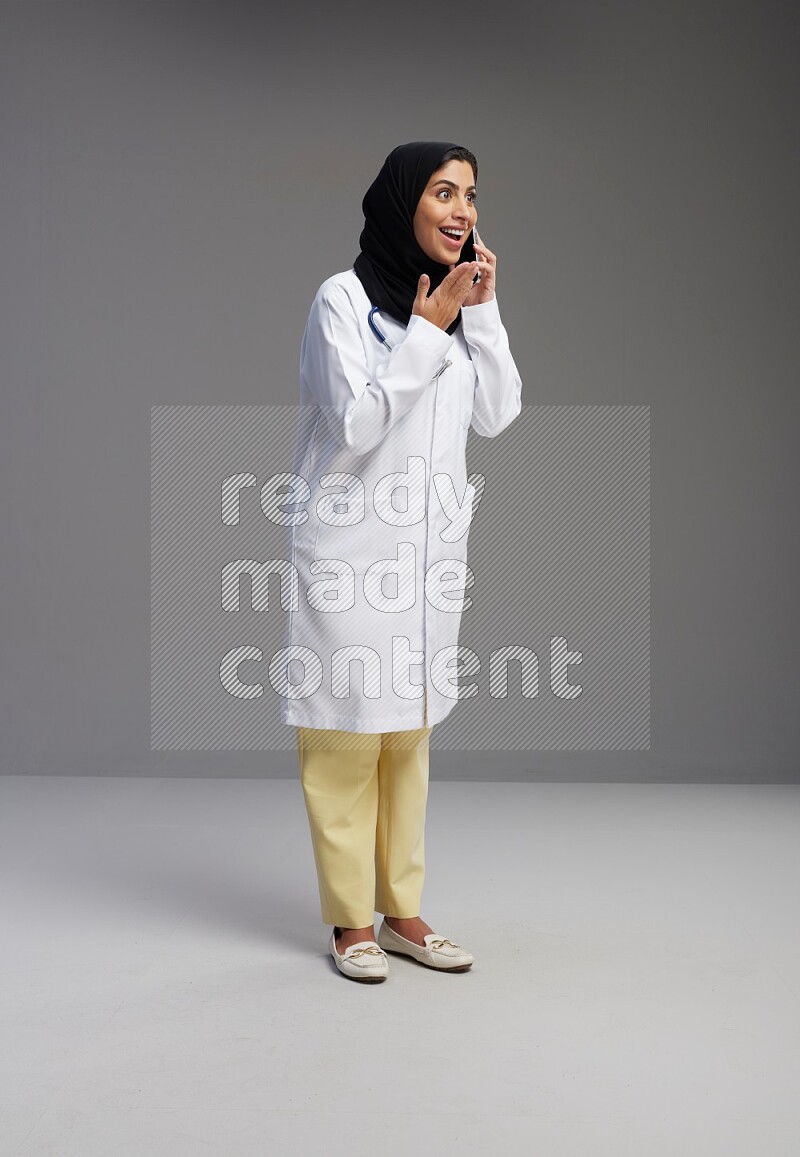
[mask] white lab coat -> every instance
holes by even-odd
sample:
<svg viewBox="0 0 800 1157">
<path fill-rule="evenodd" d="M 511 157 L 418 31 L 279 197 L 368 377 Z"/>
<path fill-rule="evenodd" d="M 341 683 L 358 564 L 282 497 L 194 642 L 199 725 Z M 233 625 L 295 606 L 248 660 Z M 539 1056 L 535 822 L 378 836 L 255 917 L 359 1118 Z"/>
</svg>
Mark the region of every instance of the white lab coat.
<svg viewBox="0 0 800 1157">
<path fill-rule="evenodd" d="M 371 733 L 416 729 L 443 721 L 457 702 L 458 667 L 447 662 L 457 645 L 461 614 L 470 584 L 466 547 L 475 489 L 466 479 L 465 444 L 470 423 L 480 436 L 494 437 L 506 428 L 521 410 L 521 382 L 495 300 L 462 309 L 462 324 L 452 336 L 416 314 L 405 327 L 383 311 L 374 318 L 392 349 L 390 353 L 367 325 L 371 304 L 353 268 L 327 278 L 314 297 L 302 342 L 300 366 L 300 416 L 293 468 L 294 501 L 283 509 L 302 520 L 290 528 L 286 542 L 299 580 L 296 603 L 288 614 L 283 657 L 275 666 L 283 722 L 295 726 Z M 399 576 L 379 576 L 389 565 L 391 559 Z"/>
</svg>

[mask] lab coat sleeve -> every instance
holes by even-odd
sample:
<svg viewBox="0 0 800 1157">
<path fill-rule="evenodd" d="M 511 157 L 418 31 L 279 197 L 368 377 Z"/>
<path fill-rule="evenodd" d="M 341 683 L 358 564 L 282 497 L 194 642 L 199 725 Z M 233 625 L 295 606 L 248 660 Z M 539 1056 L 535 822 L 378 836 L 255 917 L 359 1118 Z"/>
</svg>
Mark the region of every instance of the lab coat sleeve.
<svg viewBox="0 0 800 1157">
<path fill-rule="evenodd" d="M 510 351 L 507 333 L 500 318 L 496 296 L 489 301 L 471 306 L 462 306 L 462 323 L 464 335 L 477 376 L 471 424 L 479 435 L 493 437 L 502 432 L 521 412 L 521 379 Z"/>
<path fill-rule="evenodd" d="M 453 341 L 452 336 L 419 315 L 412 315 L 403 337 L 377 366 L 373 374 L 368 367 L 361 335 L 352 303 L 343 287 L 334 284 L 321 287 L 312 305 L 301 348 L 300 372 L 310 392 L 322 409 L 331 432 L 338 443 L 356 455 L 367 453 L 381 443 L 393 425 L 413 407 L 431 383 Z"/>
</svg>

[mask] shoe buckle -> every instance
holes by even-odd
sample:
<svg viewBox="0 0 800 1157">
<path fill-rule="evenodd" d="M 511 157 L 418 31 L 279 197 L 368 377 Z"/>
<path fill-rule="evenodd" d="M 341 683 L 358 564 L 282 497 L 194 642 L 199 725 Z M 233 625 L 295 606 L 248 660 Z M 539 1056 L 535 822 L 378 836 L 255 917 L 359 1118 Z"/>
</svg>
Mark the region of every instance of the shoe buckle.
<svg viewBox="0 0 800 1157">
<path fill-rule="evenodd" d="M 363 955 L 369 955 L 384 956 L 384 951 L 377 946 L 355 949 L 351 951 L 346 950 L 345 954 L 348 959 L 354 959 Z"/>
</svg>

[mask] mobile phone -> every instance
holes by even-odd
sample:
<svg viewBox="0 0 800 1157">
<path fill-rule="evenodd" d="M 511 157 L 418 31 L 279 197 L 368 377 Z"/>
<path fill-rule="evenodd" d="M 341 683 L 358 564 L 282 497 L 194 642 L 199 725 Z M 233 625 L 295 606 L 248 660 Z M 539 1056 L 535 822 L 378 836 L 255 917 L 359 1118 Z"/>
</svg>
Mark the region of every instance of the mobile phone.
<svg viewBox="0 0 800 1157">
<path fill-rule="evenodd" d="M 473 281 L 473 285 L 477 284 L 481 279 L 481 273 L 480 269 L 479 269 Z M 476 238 L 477 234 L 476 227 L 473 227 L 472 234 L 473 248 Z M 477 251 L 475 255 L 477 259 Z"/>
</svg>

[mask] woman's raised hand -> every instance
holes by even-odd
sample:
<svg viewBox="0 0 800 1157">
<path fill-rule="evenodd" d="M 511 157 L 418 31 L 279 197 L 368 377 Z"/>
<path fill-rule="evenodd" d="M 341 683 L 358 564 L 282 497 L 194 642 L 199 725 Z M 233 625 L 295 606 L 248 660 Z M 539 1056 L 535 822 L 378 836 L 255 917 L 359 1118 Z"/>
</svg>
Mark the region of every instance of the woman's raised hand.
<svg viewBox="0 0 800 1157">
<path fill-rule="evenodd" d="M 429 277 L 425 274 L 420 275 L 417 293 L 412 309 L 412 314 L 420 315 L 433 324 L 444 330 L 455 320 L 459 310 L 472 290 L 472 282 L 478 270 L 478 262 L 465 262 L 453 267 L 435 290 L 428 296 Z"/>
</svg>

